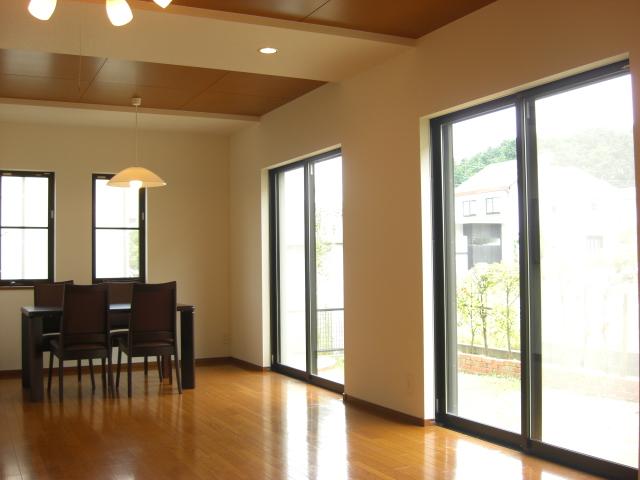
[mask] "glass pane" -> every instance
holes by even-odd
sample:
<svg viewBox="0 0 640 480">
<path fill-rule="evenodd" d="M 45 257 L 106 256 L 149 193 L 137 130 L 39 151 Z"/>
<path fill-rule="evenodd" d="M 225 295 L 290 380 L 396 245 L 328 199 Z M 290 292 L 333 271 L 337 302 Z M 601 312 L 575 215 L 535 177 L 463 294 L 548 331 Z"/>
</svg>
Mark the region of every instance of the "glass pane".
<svg viewBox="0 0 640 480">
<path fill-rule="evenodd" d="M 48 279 L 48 229 L 12 229 L 2 228 L 0 241 L 1 249 L 0 255 L 1 275 L 1 280 L 38 279 Z"/>
<path fill-rule="evenodd" d="M 44 177 L 1 176 L 2 207 L 1 211 L 2 227 L 15 226 L 48 227 L 48 207 L 49 201 L 48 197 L 49 179 Z"/>
<path fill-rule="evenodd" d="M 448 364 L 447 374 L 448 396 L 447 413 L 513 432 L 521 432 L 519 285 L 518 237 L 519 233 L 516 151 L 516 116 L 514 107 L 454 123 L 449 132 L 452 137 L 451 166 L 453 181 L 454 213 L 448 243 L 449 271 L 453 281 L 447 332 Z"/>
<path fill-rule="evenodd" d="M 96 179 L 96 227 L 137 228 L 139 224 L 139 189 L 130 188 L 110 187 L 106 185 L 109 180 L 103 179 Z"/>
<path fill-rule="evenodd" d="M 281 173 L 278 177 L 279 239 L 280 305 L 280 363 L 306 372 L 306 348 L 305 277 L 304 198 L 304 171 L 303 167 Z"/>
<path fill-rule="evenodd" d="M 104 230 L 96 229 L 96 278 L 134 278 L 140 276 L 139 259 L 139 232 L 136 230 Z"/>
<path fill-rule="evenodd" d="M 628 75 L 552 96 L 536 101 L 541 256 L 542 440 L 547 443 L 635 467 L 638 463 L 638 304 L 635 194 L 631 78 Z"/>
<path fill-rule="evenodd" d="M 344 383 L 344 310 L 343 287 L 342 178 L 342 157 L 338 157 L 314 164 L 315 197 L 316 275 L 316 311 L 317 329 L 316 370 L 312 373 L 338 383 Z"/>
</svg>

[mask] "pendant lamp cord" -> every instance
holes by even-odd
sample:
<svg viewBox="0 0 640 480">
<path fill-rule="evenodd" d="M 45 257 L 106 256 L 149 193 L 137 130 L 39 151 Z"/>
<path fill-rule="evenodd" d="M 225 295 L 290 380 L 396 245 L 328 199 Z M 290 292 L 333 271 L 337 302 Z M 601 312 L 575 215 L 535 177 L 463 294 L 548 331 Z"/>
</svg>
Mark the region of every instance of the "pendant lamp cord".
<svg viewBox="0 0 640 480">
<path fill-rule="evenodd" d="M 139 145 L 138 136 L 138 105 L 136 105 L 135 108 L 135 155 L 136 167 L 139 163 L 138 162 L 138 143 Z"/>
</svg>

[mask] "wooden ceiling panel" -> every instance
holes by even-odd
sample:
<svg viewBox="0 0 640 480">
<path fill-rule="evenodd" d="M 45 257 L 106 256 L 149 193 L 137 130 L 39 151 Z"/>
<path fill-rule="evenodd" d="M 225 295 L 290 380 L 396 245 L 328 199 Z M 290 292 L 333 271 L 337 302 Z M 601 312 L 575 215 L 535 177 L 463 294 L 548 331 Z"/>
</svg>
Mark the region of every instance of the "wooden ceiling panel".
<svg viewBox="0 0 640 480">
<path fill-rule="evenodd" d="M 220 10 L 253 15 L 287 19 L 292 20 L 302 20 L 324 4 L 327 0 L 173 0 L 173 4 L 212 10 Z"/>
<path fill-rule="evenodd" d="M 51 53 L 20 50 L 14 50 L 0 49 L 0 75 L 16 75 L 36 77 L 40 77 L 91 81 L 107 59 L 102 58 Z"/>
<path fill-rule="evenodd" d="M 225 75 L 227 71 L 144 62 L 140 62 L 112 59 L 108 59 L 94 80 L 103 83 L 122 83 L 132 85 L 187 90 L 191 92 L 193 96 L 201 92 Z"/>
<path fill-rule="evenodd" d="M 131 105 L 131 98 L 138 96 L 142 98 L 143 103 L 143 107 L 165 109 L 179 109 L 194 96 L 191 93 L 183 90 L 162 88 L 147 86 L 139 86 L 122 83 L 110 83 L 94 82 L 87 90 L 81 100 L 86 103 L 123 106 L 127 106 Z"/>
<path fill-rule="evenodd" d="M 184 108 L 186 110 L 203 112 L 248 115 L 260 116 L 290 101 L 285 98 L 269 97 L 217 92 L 205 92 L 188 103 Z"/>
<path fill-rule="evenodd" d="M 210 92 L 242 94 L 257 96 L 265 96 L 292 99 L 302 95 L 324 84 L 324 82 L 303 79 L 237 72 L 229 72 L 209 89 Z"/>
<path fill-rule="evenodd" d="M 308 22 L 407 37 L 416 38 L 420 37 L 493 2 L 495 0 L 467 0 L 463 1 L 441 0 L 373 0 L 330 0 L 322 7 L 313 13 L 306 21 Z"/>
<path fill-rule="evenodd" d="M 32 76 L 6 75 L 0 75 L 0 97 L 24 99 L 29 99 L 76 102 L 81 99 L 81 91 L 78 86 L 78 81 L 71 79 L 52 78 Z M 80 87 L 82 89 L 86 88 L 86 83 Z"/>
<path fill-rule="evenodd" d="M 491 3 L 496 0 L 310 0 L 173 0 L 174 4 L 198 8 L 227 11 L 327 25 L 412 38 L 418 38 Z"/>
<path fill-rule="evenodd" d="M 325 82 L 284 77 L 143 62 L 0 49 L 0 97 L 40 100 L 64 101 L 119 106 L 130 106 L 132 96 L 142 97 L 143 107 L 161 109 L 192 110 L 216 113 L 247 115 L 261 115 L 321 85 Z"/>
</svg>

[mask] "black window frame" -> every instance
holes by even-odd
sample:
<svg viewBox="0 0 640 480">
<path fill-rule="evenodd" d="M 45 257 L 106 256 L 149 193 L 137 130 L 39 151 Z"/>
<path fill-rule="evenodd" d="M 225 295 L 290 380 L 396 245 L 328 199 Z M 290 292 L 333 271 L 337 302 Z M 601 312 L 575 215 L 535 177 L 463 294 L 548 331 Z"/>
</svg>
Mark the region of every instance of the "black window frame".
<svg viewBox="0 0 640 480">
<path fill-rule="evenodd" d="M 139 189 L 139 223 L 137 228 L 129 227 L 96 227 L 96 180 L 109 180 L 116 174 L 94 173 L 92 176 L 92 280 L 93 284 L 107 282 L 139 282 L 144 283 L 146 279 L 146 189 L 142 188 Z M 96 230 L 139 230 L 139 277 L 96 277 Z"/>
<path fill-rule="evenodd" d="M 523 452 L 606 478 L 637 479 L 638 469 L 545 443 L 540 440 L 542 397 L 541 387 L 542 369 L 540 350 L 540 311 L 539 306 L 541 292 L 540 277 L 540 238 L 539 225 L 535 113 L 535 102 L 542 98 L 629 74 L 629 61 L 624 60 L 523 91 L 512 95 L 431 119 L 430 124 L 431 139 L 433 253 L 434 305 L 435 399 L 436 421 L 446 427 L 498 443 Z M 452 173 L 445 159 L 449 151 L 451 139 L 447 131 L 447 125 L 514 106 L 516 113 L 517 136 L 516 140 L 518 184 L 520 290 L 521 360 L 521 432 L 515 433 L 449 414 L 447 410 L 448 395 L 456 396 L 455 388 L 449 392 L 448 385 L 451 379 L 447 372 L 448 365 L 453 362 L 452 347 L 447 344 L 447 324 L 452 321 L 447 313 L 452 307 L 449 293 L 452 280 L 448 266 L 455 254 L 445 247 L 451 234 L 449 220 L 452 214 L 452 208 L 446 194 L 445 185 Z"/>
<path fill-rule="evenodd" d="M 269 171 L 270 259 L 270 280 L 271 284 L 270 293 L 271 335 L 271 370 L 341 394 L 344 394 L 344 385 L 311 373 L 316 369 L 315 360 L 312 354 L 312 347 L 317 344 L 317 318 L 312 312 L 317 312 L 316 299 L 315 230 L 311 225 L 311 219 L 315 219 L 315 182 L 313 178 L 313 172 L 316 164 L 338 157 L 342 157 L 342 149 L 339 148 L 278 167 Z M 292 169 L 303 168 L 305 186 L 304 191 L 305 239 L 305 292 L 306 368 L 304 372 L 281 363 L 280 358 L 281 347 L 280 342 L 280 273 L 279 242 L 278 175 Z"/>
<path fill-rule="evenodd" d="M 8 176 L 15 177 L 45 177 L 49 179 L 48 190 L 48 221 L 47 225 L 48 235 L 47 234 L 48 243 L 47 252 L 48 250 L 47 269 L 48 274 L 46 279 L 0 279 L 0 287 L 19 287 L 32 286 L 39 283 L 49 283 L 54 281 L 54 269 L 55 263 L 54 259 L 55 247 L 55 173 L 50 171 L 25 171 L 4 169 L 0 169 L 0 177 Z M 43 229 L 46 227 L 6 227 L 2 226 L 1 209 L 0 210 L 0 228 L 30 229 L 34 228 L 39 229 Z M 0 181 L 0 202 L 2 202 L 2 186 Z M 2 267 L 0 258 L 0 272 Z"/>
</svg>

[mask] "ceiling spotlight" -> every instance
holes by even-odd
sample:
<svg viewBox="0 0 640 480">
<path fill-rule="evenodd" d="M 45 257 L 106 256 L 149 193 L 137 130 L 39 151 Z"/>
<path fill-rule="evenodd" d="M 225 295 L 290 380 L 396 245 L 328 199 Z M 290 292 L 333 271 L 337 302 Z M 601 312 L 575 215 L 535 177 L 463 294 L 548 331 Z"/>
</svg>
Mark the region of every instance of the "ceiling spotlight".
<svg viewBox="0 0 640 480">
<path fill-rule="evenodd" d="M 165 8 L 170 4 L 172 0 L 153 0 L 156 4 L 163 8 Z"/>
<path fill-rule="evenodd" d="M 269 47 L 262 47 L 264 48 L 260 48 L 259 51 L 260 53 L 269 55 L 274 54 L 278 52 L 278 50 L 277 48 Z"/>
<path fill-rule="evenodd" d="M 50 19 L 56 8 L 57 0 L 31 0 L 28 6 L 28 10 L 31 15 L 40 20 L 46 21 Z"/>
<path fill-rule="evenodd" d="M 129 5 L 126 0 L 106 0 L 106 9 L 108 17 L 111 23 L 115 26 L 122 26 L 128 24 L 133 18 L 133 14 L 131 9 Z"/>
</svg>

